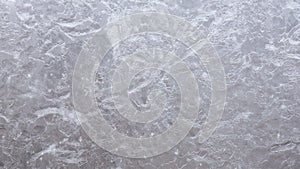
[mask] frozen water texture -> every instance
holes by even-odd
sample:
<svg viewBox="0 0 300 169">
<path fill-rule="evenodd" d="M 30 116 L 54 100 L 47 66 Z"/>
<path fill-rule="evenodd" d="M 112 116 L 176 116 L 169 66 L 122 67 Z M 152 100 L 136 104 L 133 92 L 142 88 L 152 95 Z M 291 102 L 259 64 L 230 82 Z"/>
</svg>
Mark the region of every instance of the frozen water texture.
<svg viewBox="0 0 300 169">
<path fill-rule="evenodd" d="M 300 33 L 300 0 L 217 0 L 191 0 L 113 1 L 109 0 L 95 1 L 57 1 L 49 0 L 43 1 L 11 0 L 0 2 L 0 147 L 0 168 L 107 168 L 124 169 L 139 168 L 154 169 L 158 168 L 167 169 L 183 168 L 188 169 L 250 168 L 267 169 L 300 169 L 300 163 Z M 205 69 L 192 58 L 186 61 L 196 76 L 201 98 L 201 113 L 194 127 L 182 142 L 169 151 L 157 156 L 144 159 L 133 159 L 114 155 L 95 144 L 84 131 L 76 117 L 72 100 L 72 77 L 76 60 L 81 50 L 90 38 L 105 25 L 119 19 L 124 16 L 143 11 L 162 12 L 178 16 L 185 19 L 201 30 L 217 52 L 223 64 L 226 77 L 227 94 L 225 110 L 216 130 L 204 143 L 198 143 L 198 131 L 207 117 L 211 93 L 209 75 Z M 148 126 L 140 129 L 139 123 L 117 123 L 121 118 L 115 118 L 110 114 L 106 116 L 108 122 L 120 132 L 135 137 L 157 135 L 171 127 L 169 123 L 176 118 L 177 88 L 171 78 L 164 82 L 173 86 L 174 97 L 161 96 L 165 103 L 166 123 L 160 118 L 161 128 Z M 125 55 L 132 52 L 137 48 L 156 46 L 166 50 L 176 50 L 178 55 L 183 56 L 185 46 L 166 37 L 151 37 L 153 34 L 127 38 L 127 43 L 121 44 L 116 51 L 112 51 L 105 57 Z M 94 80 L 97 85 L 106 87 L 112 82 L 100 83 L 113 74 L 107 66 L 113 61 L 105 60 L 99 68 L 99 79 Z M 101 96 L 107 96 L 105 91 L 95 89 L 100 108 L 110 108 L 110 104 L 103 104 Z M 129 97 L 140 103 L 139 91 Z M 133 88 L 139 85 L 133 80 L 131 84 Z"/>
</svg>

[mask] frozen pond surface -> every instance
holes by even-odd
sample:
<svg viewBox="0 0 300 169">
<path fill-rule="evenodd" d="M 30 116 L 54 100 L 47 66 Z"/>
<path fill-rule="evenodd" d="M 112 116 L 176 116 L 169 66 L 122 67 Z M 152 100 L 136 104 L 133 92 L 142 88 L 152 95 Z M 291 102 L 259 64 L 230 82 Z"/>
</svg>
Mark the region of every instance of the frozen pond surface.
<svg viewBox="0 0 300 169">
<path fill-rule="evenodd" d="M 59 0 L 33 1 L 0 1 L 0 168 L 38 168 L 58 168 L 149 169 L 198 169 L 300 169 L 300 0 L 185 0 L 117 1 L 107 0 L 63 1 Z M 210 70 L 221 70 L 218 64 L 207 66 L 187 44 L 171 36 L 153 33 L 138 34 L 124 39 L 105 53 L 94 74 L 93 89 L 83 89 L 81 95 L 92 92 L 95 98 L 96 107 L 102 111 L 102 117 L 114 131 L 133 139 L 156 137 L 172 129 L 178 119 L 185 121 L 187 126 L 176 131 L 179 143 L 171 139 L 162 141 L 162 149 L 154 149 L 148 154 L 144 152 L 148 158 L 130 158 L 141 155 L 127 152 L 127 147 L 115 147 L 120 140 L 116 137 L 108 138 L 113 140 L 102 145 L 85 131 L 76 113 L 73 100 L 72 83 L 76 77 L 74 73 L 77 58 L 84 56 L 90 57 L 95 48 L 88 42 L 106 25 L 131 15 L 143 12 L 158 12 L 176 16 L 190 23 L 199 30 L 212 48 L 216 58 L 223 66 L 226 89 L 226 104 L 213 133 L 207 135 L 200 133 L 207 130 L 206 124 L 211 106 L 222 105 L 222 100 L 216 104 L 212 104 L 212 100 L 222 98 L 218 91 L 219 98 L 214 98 L 215 83 L 222 84 L 222 78 Z M 190 114 L 182 115 L 180 109 L 199 110 L 192 127 L 182 141 L 179 137 L 185 129 L 189 129 Z M 173 63 L 172 57 L 185 58 L 173 69 L 168 69 L 168 64 Z M 145 151 L 155 143 L 151 142 L 151 146 L 137 145 L 137 151 Z M 89 107 L 87 100 L 78 97 L 86 104 L 86 111 Z M 104 129 L 99 132 L 99 136 L 103 138 Z M 185 35 L 178 29 L 177 36 Z M 163 62 L 165 67 L 157 66 Z M 198 107 L 192 107 L 196 101 Z M 139 27 L 146 28 L 141 23 Z M 196 36 L 191 36 L 192 42 Z M 90 53 L 80 53 L 82 50 Z M 201 57 L 206 55 L 200 52 Z M 126 152 L 124 156 L 118 155 Z M 87 70 L 90 65 L 86 64 Z"/>
</svg>

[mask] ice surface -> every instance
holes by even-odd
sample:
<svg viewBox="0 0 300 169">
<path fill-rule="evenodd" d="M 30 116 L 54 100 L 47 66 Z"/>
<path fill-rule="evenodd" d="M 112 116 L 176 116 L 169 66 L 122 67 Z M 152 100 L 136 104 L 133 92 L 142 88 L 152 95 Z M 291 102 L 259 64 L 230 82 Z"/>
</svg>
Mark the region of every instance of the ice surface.
<svg viewBox="0 0 300 169">
<path fill-rule="evenodd" d="M 14 1 L 0 1 L 0 168 L 105 168 L 124 169 L 139 168 L 154 169 L 158 168 L 167 169 L 183 168 L 188 169 L 217 169 L 221 168 L 236 169 L 300 169 L 300 164 L 300 7 L 300 2 L 296 0 L 220 0 L 216 1 L 206 0 L 192 0 L 113 1 L 109 0 L 95 1 L 74 1 L 54 0 L 38 1 L 16 0 Z M 211 98 L 211 81 L 206 69 L 193 54 L 184 61 L 195 75 L 199 90 L 199 117 L 185 139 L 169 151 L 154 157 L 142 159 L 133 159 L 114 155 L 95 144 L 84 131 L 78 122 L 72 101 L 72 78 L 76 60 L 87 41 L 106 24 L 119 19 L 123 16 L 143 11 L 162 12 L 178 16 L 185 19 L 201 30 L 217 52 L 223 64 L 226 77 L 227 94 L 225 110 L 216 130 L 206 142 L 199 143 L 198 132 L 206 121 Z M 159 71 L 148 74 L 142 71 L 131 83 L 131 101 L 136 102 L 136 106 L 147 105 L 155 95 L 143 96 L 143 88 L 140 88 L 139 76 L 145 76 L 154 89 L 158 88 L 161 93 L 158 103 L 153 104 L 163 107 L 158 118 L 149 125 L 129 121 L 116 111 L 111 103 L 110 87 L 115 67 L 120 64 L 124 56 L 141 49 L 157 47 L 168 51 L 172 51 L 183 57 L 188 54 L 185 45 L 169 37 L 155 34 L 146 34 L 130 37 L 113 48 L 99 66 L 95 81 L 95 93 L 99 108 L 110 110 L 103 113 L 108 123 L 119 132 L 135 138 L 159 135 L 171 127 L 177 116 L 180 96 L 178 86 L 167 74 L 158 77 Z M 160 101 L 167 102 L 160 106 Z"/>
</svg>

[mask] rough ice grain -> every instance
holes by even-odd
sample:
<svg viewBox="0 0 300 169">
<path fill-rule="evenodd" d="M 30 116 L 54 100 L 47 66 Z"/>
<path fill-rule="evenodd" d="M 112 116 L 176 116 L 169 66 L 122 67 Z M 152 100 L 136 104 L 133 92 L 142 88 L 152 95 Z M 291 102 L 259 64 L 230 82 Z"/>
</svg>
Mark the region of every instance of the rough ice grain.
<svg viewBox="0 0 300 169">
<path fill-rule="evenodd" d="M 181 168 L 188 169 L 200 168 L 275 169 L 300 169 L 300 164 L 300 11 L 300 1 L 296 0 L 231 0 L 213 1 L 209 0 L 173 1 L 169 0 L 159 1 L 112 1 L 108 0 L 98 1 L 19 1 L 0 1 L 0 150 L 0 168 L 111 168 L 120 169 L 141 168 L 154 169 L 158 168 L 169 169 Z M 72 74 L 76 59 L 84 43 L 105 24 L 122 16 L 142 11 L 157 11 L 170 13 L 186 19 L 203 30 L 216 50 L 225 68 L 227 87 L 227 101 L 223 117 L 215 133 L 204 144 L 197 144 L 193 129 L 186 139 L 170 151 L 159 156 L 145 159 L 130 159 L 116 156 L 100 148 L 85 134 L 75 116 L 71 98 L 71 88 Z M 204 90 L 204 106 L 210 91 Z"/>
</svg>

